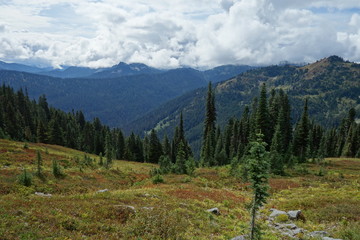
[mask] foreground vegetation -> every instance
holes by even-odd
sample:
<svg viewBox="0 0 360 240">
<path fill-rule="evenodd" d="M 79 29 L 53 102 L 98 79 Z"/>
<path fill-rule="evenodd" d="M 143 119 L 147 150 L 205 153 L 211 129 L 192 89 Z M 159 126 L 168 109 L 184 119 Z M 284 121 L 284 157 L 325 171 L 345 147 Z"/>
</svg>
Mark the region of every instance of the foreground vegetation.
<svg viewBox="0 0 360 240">
<path fill-rule="evenodd" d="M 0 140 L 0 239 L 228 239 L 248 232 L 250 219 L 249 211 L 251 200 L 251 191 L 248 184 L 229 174 L 230 166 L 196 169 L 193 176 L 171 174 L 160 176 L 163 181 L 151 176 L 150 171 L 157 165 L 114 160 L 111 168 L 107 169 L 99 165 L 100 160 L 98 156 L 54 145 L 38 144 Z M 271 194 L 267 204 L 261 211 L 259 222 L 262 226 L 264 234 L 263 239 L 287 239 L 267 226 L 266 221 L 270 208 L 285 210 L 302 209 L 307 222 L 296 222 L 296 224 L 310 231 L 319 230 L 326 230 L 334 237 L 345 239 L 360 239 L 360 208 L 360 159 L 350 158 L 328 158 L 320 165 L 310 162 L 286 170 L 287 176 L 272 176 L 270 180 Z M 25 167 L 32 176 L 31 186 L 25 187 L 18 181 Z M 37 166 L 37 150 L 41 155 L 43 163 L 42 168 L 43 178 L 36 176 Z M 59 163 L 63 176 L 57 176 L 53 174 L 53 159 Z M 214 215 L 206 210 L 215 207 L 219 208 L 221 215 Z M 34 192 L 41 192 L 52 196 L 38 196 Z"/>
</svg>

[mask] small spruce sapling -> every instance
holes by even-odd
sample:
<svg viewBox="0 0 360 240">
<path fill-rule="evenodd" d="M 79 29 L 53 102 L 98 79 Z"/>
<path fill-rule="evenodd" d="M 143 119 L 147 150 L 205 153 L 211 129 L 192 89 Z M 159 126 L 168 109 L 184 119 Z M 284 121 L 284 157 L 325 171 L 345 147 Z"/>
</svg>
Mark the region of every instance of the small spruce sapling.
<svg viewBox="0 0 360 240">
<path fill-rule="evenodd" d="M 248 175 L 254 195 L 253 200 L 251 211 L 251 227 L 250 240 L 260 239 L 260 231 L 255 222 L 257 212 L 263 205 L 266 201 L 266 199 L 269 195 L 268 191 L 269 187 L 268 181 L 269 177 L 270 162 L 268 158 L 268 153 L 266 150 L 266 144 L 263 140 L 263 134 L 259 133 L 261 134 L 257 134 L 257 140 L 250 143 L 250 147 L 249 154 L 247 158 L 247 169 Z"/>
<path fill-rule="evenodd" d="M 43 178 L 42 165 L 42 159 L 40 151 L 38 149 L 37 154 L 37 168 L 36 175 L 41 178 L 42 176 Z"/>
</svg>

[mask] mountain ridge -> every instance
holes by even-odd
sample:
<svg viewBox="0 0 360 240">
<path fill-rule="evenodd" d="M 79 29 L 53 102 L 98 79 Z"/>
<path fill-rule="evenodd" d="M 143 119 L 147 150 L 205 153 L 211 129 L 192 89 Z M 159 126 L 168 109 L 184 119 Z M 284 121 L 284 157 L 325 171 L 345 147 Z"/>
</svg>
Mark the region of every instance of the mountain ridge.
<svg viewBox="0 0 360 240">
<path fill-rule="evenodd" d="M 285 66 L 272 66 L 254 69 L 243 73 L 234 78 L 215 84 L 215 97 L 217 113 L 218 118 L 217 123 L 222 127 L 232 117 L 240 117 L 244 107 L 250 105 L 253 98 L 258 96 L 261 83 L 266 83 L 269 91 L 272 89 L 283 89 L 289 96 L 291 105 L 294 106 L 292 118 L 295 123 L 300 116 L 304 100 L 307 98 L 309 102 L 309 109 L 310 117 L 316 121 L 328 126 L 332 126 L 337 125 L 342 118 L 346 115 L 348 110 L 353 107 L 360 113 L 360 64 L 346 62 L 332 56 L 315 63 L 300 67 L 287 65 Z M 206 88 L 201 88 L 174 99 L 127 125 L 125 130 L 130 129 L 135 131 L 135 133 L 142 134 L 148 131 L 152 128 L 156 127 L 160 135 L 165 134 L 171 136 L 175 125 L 180 113 L 183 112 L 186 135 L 194 148 L 199 147 L 205 113 L 205 109 Z"/>
</svg>

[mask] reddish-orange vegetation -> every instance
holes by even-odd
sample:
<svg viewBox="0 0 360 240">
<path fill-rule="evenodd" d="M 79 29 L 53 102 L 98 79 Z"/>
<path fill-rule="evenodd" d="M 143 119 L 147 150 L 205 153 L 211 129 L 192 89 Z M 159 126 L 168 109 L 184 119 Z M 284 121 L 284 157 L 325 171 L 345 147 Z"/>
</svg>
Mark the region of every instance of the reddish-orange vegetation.
<svg viewBox="0 0 360 240">
<path fill-rule="evenodd" d="M 245 198 L 242 196 L 236 196 L 235 194 L 225 190 L 220 190 L 212 189 L 208 191 L 207 191 L 200 189 L 176 189 L 178 190 L 173 190 L 168 192 L 168 194 L 172 195 L 178 198 L 185 199 L 191 199 L 202 200 L 209 199 L 217 202 L 221 202 L 225 200 L 230 200 L 234 202 L 244 202 Z"/>
<path fill-rule="evenodd" d="M 277 190 L 282 190 L 286 189 L 297 188 L 301 186 L 301 185 L 291 180 L 285 179 L 270 179 L 269 182 L 271 189 L 276 191 Z"/>
<path fill-rule="evenodd" d="M 343 169 L 354 170 L 360 170 L 360 163 L 359 161 L 349 160 L 339 160 L 341 161 L 332 162 L 330 168 L 339 169 L 339 168 Z"/>
</svg>

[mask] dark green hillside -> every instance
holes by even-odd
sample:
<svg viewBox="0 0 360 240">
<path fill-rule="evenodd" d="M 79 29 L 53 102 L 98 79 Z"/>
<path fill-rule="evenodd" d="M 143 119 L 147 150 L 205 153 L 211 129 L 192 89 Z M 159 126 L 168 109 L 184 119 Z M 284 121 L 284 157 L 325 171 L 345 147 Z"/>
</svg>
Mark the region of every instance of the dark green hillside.
<svg viewBox="0 0 360 240">
<path fill-rule="evenodd" d="M 22 88 L 26 88 L 31 98 L 36 98 L 45 93 L 50 104 L 65 111 L 78 110 L 83 110 L 88 119 L 92 119 L 98 116 L 105 124 L 113 126 L 121 126 L 141 116 L 145 113 L 163 103 L 192 89 L 204 86 L 206 82 L 198 71 L 187 69 L 170 71 L 159 75 L 145 75 L 129 76 L 120 78 L 104 79 L 82 79 L 78 78 L 70 79 L 63 79 L 26 73 L 11 71 L 0 71 L 0 83 L 12 86 L 16 89 Z"/>
<path fill-rule="evenodd" d="M 182 68 L 170 70 L 163 72 L 159 70 L 148 67 L 142 64 L 127 64 L 121 63 L 109 69 L 104 69 L 100 72 L 98 78 L 79 78 L 98 70 L 88 68 L 70 67 L 63 71 L 57 70 L 49 72 L 42 72 L 41 74 L 53 74 L 62 78 L 55 78 L 50 76 L 46 76 L 14 71 L 0 70 L 0 84 L 4 83 L 16 89 L 22 88 L 27 90 L 31 98 L 37 99 L 40 95 L 45 94 L 50 104 L 65 111 L 78 110 L 83 110 L 88 120 L 98 116 L 105 124 L 112 126 L 121 127 L 140 117 L 168 101 L 197 88 L 205 86 L 209 80 L 217 79 L 217 81 L 225 80 L 250 68 L 246 66 L 223 66 L 210 70 L 204 72 L 189 68 Z M 69 79 L 70 75 L 79 77 Z"/>
<path fill-rule="evenodd" d="M 233 116 L 240 116 L 245 106 L 250 105 L 252 98 L 259 95 L 259 85 L 265 81 L 269 90 L 273 88 L 285 90 L 289 96 L 291 104 L 293 107 L 292 116 L 293 122 L 297 121 L 301 113 L 304 99 L 308 97 L 309 107 L 309 115 L 317 122 L 327 126 L 332 126 L 338 124 L 343 117 L 346 116 L 348 110 L 353 106 L 358 112 L 360 108 L 360 65 L 355 63 L 347 62 L 336 56 L 333 56 L 303 67 L 289 66 L 273 66 L 251 70 L 227 81 L 217 84 L 215 90 L 216 94 L 217 122 L 220 126 L 224 126 L 227 120 Z M 195 148 L 201 146 L 199 141 L 202 130 L 202 126 L 204 115 L 206 88 L 202 88 L 180 97 L 166 104 L 131 124 L 129 128 L 136 129 L 138 133 L 149 130 L 154 127 L 161 132 L 171 133 L 181 110 L 183 110 L 186 133 L 189 140 Z"/>
</svg>

